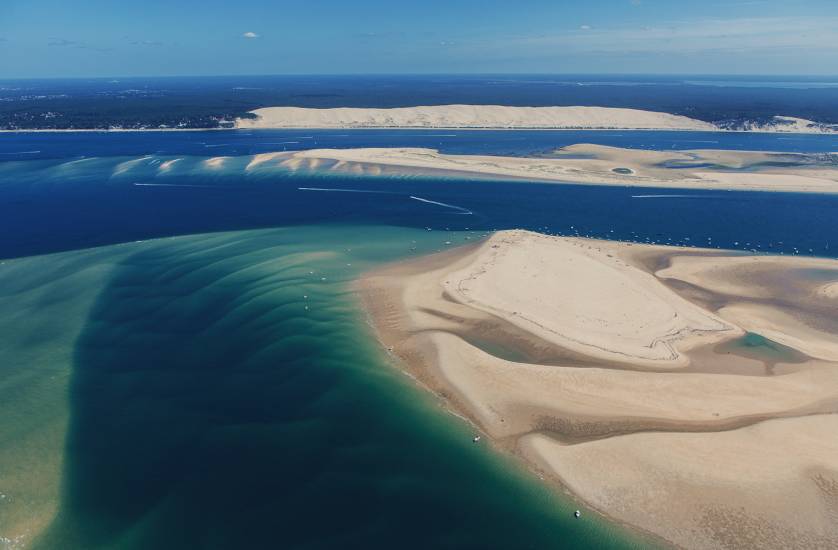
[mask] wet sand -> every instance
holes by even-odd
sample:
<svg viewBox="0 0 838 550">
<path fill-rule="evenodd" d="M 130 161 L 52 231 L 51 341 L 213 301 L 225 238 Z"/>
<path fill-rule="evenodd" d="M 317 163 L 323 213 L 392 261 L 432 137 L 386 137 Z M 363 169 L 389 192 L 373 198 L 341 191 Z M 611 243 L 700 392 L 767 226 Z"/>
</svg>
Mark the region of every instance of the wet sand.
<svg viewBox="0 0 838 550">
<path fill-rule="evenodd" d="M 553 237 L 521 231 L 504 231 L 480 244 L 395 264 L 368 274 L 357 284 L 379 338 L 400 366 L 496 442 L 603 514 L 684 547 L 825 548 L 838 545 L 838 441 L 832 435 L 838 427 L 838 338 L 837 299 L 824 292 L 838 281 L 838 262 L 830 260 L 733 254 L 714 251 Z"/>
</svg>

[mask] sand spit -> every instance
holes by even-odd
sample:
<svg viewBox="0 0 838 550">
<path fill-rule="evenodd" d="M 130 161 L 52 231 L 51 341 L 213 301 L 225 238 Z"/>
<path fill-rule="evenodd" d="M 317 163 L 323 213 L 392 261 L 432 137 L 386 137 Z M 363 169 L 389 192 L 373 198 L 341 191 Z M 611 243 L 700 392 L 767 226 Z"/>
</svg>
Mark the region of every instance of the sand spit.
<svg viewBox="0 0 838 550">
<path fill-rule="evenodd" d="M 490 128 L 595 129 L 697 130 L 714 131 L 718 129 L 715 125 L 686 117 L 665 113 L 631 109 L 596 107 L 525 107 L 490 105 L 441 105 L 397 108 L 328 108 L 272 107 L 257 109 L 251 112 L 256 118 L 241 118 L 236 120 L 236 128 L 252 128 Z"/>
<path fill-rule="evenodd" d="M 826 193 L 838 193 L 838 165 L 831 155 L 704 150 L 688 151 L 653 151 L 625 149 L 580 143 L 541 157 L 511 157 L 443 154 L 433 149 L 405 148 L 316 149 L 296 152 L 259 155 L 259 164 L 265 166 L 271 162 L 289 169 L 309 168 L 319 166 L 332 171 L 359 174 L 377 174 L 386 169 L 389 174 L 426 172 L 533 180 L 538 181 L 638 187 L 663 187 L 679 189 L 776 191 Z"/>
<path fill-rule="evenodd" d="M 832 260 L 744 255 L 701 250 L 546 236 L 523 231 L 504 231 L 477 245 L 390 266 L 366 275 L 358 285 L 379 337 L 399 364 L 473 422 L 502 447 L 518 455 L 601 512 L 687 548 L 834 548 L 838 543 L 838 440 L 833 435 L 838 425 L 838 325 L 832 288 L 838 280 L 838 262 Z"/>
</svg>

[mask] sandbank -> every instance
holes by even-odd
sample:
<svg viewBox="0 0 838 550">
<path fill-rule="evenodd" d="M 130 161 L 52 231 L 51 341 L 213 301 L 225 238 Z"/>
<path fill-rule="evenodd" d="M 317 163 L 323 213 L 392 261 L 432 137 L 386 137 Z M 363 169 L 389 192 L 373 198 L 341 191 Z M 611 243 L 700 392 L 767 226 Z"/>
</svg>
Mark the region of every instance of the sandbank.
<svg viewBox="0 0 838 550">
<path fill-rule="evenodd" d="M 646 188 L 697 189 L 712 191 L 740 190 L 821 193 L 838 193 L 838 168 L 832 155 L 815 155 L 737 151 L 655 151 L 627 149 L 579 143 L 539 157 L 516 157 L 443 154 L 433 149 L 408 148 L 317 149 L 294 152 L 267 153 L 256 156 L 247 168 L 276 166 L 292 170 L 321 170 L 357 174 L 404 174 L 427 173 L 515 179 L 560 183 L 572 183 Z"/>
<path fill-rule="evenodd" d="M 498 446 L 516 454 L 547 479 L 556 482 L 605 515 L 686 548 L 826 548 L 838 545 L 838 440 L 831 435 L 838 426 L 838 345 L 835 314 L 821 294 L 838 280 L 838 262 L 816 258 L 753 256 L 715 251 L 546 236 L 524 231 L 503 231 L 476 245 L 388 266 L 367 274 L 357 285 L 378 337 L 399 365 L 473 423 Z M 764 349 L 743 344 L 752 333 L 768 339 Z"/>
</svg>

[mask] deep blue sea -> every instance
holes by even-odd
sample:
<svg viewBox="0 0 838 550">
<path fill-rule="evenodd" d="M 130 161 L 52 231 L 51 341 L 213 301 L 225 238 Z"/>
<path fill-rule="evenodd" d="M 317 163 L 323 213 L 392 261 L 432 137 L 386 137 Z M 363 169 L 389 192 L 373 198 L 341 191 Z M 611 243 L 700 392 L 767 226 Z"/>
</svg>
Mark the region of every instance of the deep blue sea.
<svg viewBox="0 0 838 550">
<path fill-rule="evenodd" d="M 177 155 L 211 156 L 248 155 L 277 151 L 291 151 L 318 148 L 391 147 L 420 147 L 437 149 L 443 153 L 463 154 L 525 155 L 550 152 L 560 147 L 582 143 L 590 143 L 627 148 L 668 150 L 713 149 L 818 153 L 838 151 L 838 135 L 748 133 L 728 132 L 517 130 L 237 130 L 233 131 L 130 132 L 116 135 L 112 132 L 18 133 L 0 136 L 0 160 L 67 159 L 106 156 Z"/>
<path fill-rule="evenodd" d="M 831 255 L 836 248 L 835 219 L 838 196 L 784 193 L 679 191 L 675 195 L 663 190 L 417 177 L 380 178 L 311 174 L 246 172 L 240 161 L 220 170 L 206 170 L 201 164 L 207 157 L 239 157 L 272 151 L 335 147 L 411 146 L 436 148 L 446 153 L 533 154 L 576 143 L 593 143 L 624 147 L 664 149 L 706 148 L 800 152 L 838 151 L 838 137 L 825 135 L 738 133 L 568 131 L 326 131 L 265 131 L 234 131 L 107 133 L 25 133 L 0 135 L 0 208 L 0 257 L 14 257 L 178 234 L 322 223 L 384 224 L 445 230 L 489 230 L 520 227 L 561 234 L 579 234 L 602 238 L 718 246 L 722 248 Z M 370 193 L 313 192 L 299 189 L 308 187 L 366 191 Z M 182 158 L 171 173 L 160 171 L 160 163 Z M 452 208 L 414 200 L 412 195 L 458 207 Z"/>
<path fill-rule="evenodd" d="M 467 242 L 495 229 L 522 228 L 567 235 L 838 257 L 838 195 L 623 188 L 425 176 L 351 176 L 312 172 L 244 171 L 247 154 L 318 147 L 422 146 L 453 153 L 532 154 L 579 142 L 661 149 L 714 148 L 811 152 L 838 151 L 835 136 L 652 132 L 216 131 L 159 133 L 0 134 L 0 490 L 0 536 L 46 548 L 643 548 L 653 543 L 591 512 L 574 521 L 575 502 L 486 446 L 471 444 L 472 429 L 389 365 L 373 339 L 349 285 L 361 272 L 386 262 Z M 206 168 L 205 159 L 232 156 L 219 170 Z"/>
</svg>

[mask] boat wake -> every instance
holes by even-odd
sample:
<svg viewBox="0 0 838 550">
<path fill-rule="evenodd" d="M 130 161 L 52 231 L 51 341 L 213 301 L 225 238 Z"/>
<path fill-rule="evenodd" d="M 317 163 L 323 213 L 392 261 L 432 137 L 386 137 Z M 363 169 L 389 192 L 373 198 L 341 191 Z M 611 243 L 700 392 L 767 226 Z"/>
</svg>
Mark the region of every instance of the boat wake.
<svg viewBox="0 0 838 550">
<path fill-rule="evenodd" d="M 418 201 L 425 203 L 432 204 L 440 206 L 458 211 L 461 215 L 472 215 L 473 213 L 471 210 L 458 206 L 436 201 L 431 200 L 411 195 L 409 198 Z"/>
</svg>

